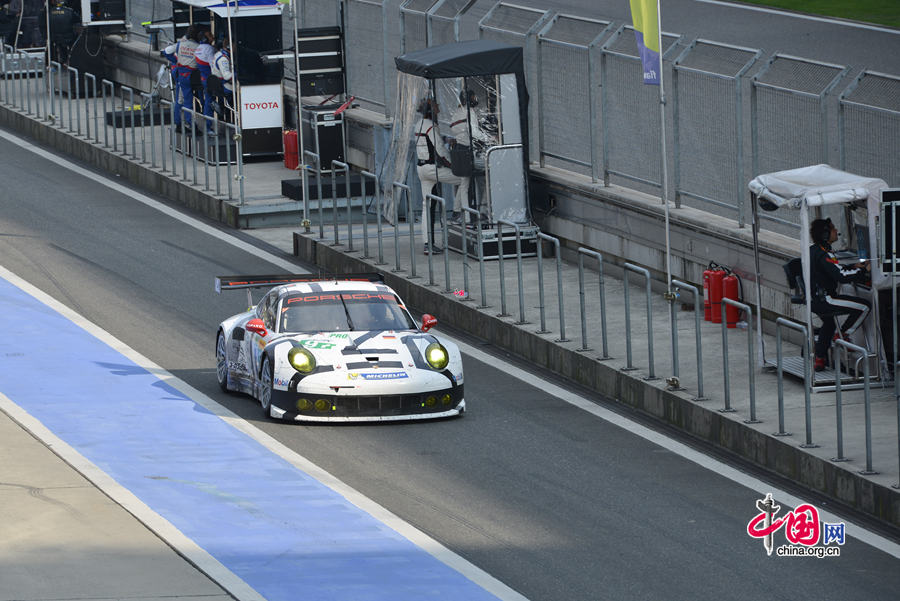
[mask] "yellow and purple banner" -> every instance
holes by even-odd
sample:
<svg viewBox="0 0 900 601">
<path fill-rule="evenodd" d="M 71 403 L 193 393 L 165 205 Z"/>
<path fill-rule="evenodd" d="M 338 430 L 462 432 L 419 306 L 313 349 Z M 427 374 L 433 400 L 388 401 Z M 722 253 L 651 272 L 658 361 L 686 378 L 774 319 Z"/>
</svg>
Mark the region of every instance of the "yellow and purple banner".
<svg viewBox="0 0 900 601">
<path fill-rule="evenodd" d="M 658 0 L 629 0 L 630 4 L 635 35 L 643 69 L 643 83 L 651 85 L 659 85 L 661 72 L 660 65 L 659 31 L 658 22 Z"/>
</svg>

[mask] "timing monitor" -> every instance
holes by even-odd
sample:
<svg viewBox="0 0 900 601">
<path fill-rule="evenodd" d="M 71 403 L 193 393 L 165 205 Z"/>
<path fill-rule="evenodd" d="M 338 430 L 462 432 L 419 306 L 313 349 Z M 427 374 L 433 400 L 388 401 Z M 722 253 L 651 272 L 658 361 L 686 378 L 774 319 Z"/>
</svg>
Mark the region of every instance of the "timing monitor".
<svg viewBox="0 0 900 601">
<path fill-rule="evenodd" d="M 900 273 L 900 257 L 896 256 L 900 242 L 900 189 L 884 189 L 881 193 L 881 215 L 880 248 L 883 273 Z"/>
<path fill-rule="evenodd" d="M 83 25 L 89 27 L 102 27 L 108 31 L 114 31 L 118 30 L 125 31 L 126 27 L 126 0 L 80 0 L 80 12 Z"/>
</svg>

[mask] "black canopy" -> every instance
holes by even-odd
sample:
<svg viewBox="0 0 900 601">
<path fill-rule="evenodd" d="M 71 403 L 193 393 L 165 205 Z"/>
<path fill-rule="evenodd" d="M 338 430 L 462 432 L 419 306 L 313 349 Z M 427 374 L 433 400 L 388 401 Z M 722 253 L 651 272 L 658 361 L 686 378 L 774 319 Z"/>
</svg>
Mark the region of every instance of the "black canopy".
<svg viewBox="0 0 900 601">
<path fill-rule="evenodd" d="M 395 59 L 398 71 L 432 79 L 512 73 L 523 74 L 523 52 L 521 47 L 507 45 L 493 40 L 481 39 L 435 46 L 407 53 Z"/>
</svg>

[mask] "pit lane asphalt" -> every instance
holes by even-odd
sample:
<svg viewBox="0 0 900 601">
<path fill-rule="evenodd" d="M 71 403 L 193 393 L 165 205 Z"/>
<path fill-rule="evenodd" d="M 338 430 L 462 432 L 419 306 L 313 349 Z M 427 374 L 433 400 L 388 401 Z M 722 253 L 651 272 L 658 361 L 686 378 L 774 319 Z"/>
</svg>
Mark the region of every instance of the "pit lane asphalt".
<svg viewBox="0 0 900 601">
<path fill-rule="evenodd" d="M 900 583 L 896 559 L 850 539 L 839 559 L 767 559 L 760 543 L 745 534 L 758 494 L 550 396 L 506 374 L 502 358 L 491 364 L 466 358 L 468 414 L 462 420 L 369 426 L 295 426 L 262 420 L 258 406 L 245 396 L 220 394 L 215 383 L 213 349 L 215 327 L 221 319 L 245 308 L 244 296 L 216 296 L 212 290 L 212 277 L 223 274 L 272 272 L 273 265 L 95 183 L 0 140 L 0 177 L 5 183 L 0 196 L 0 249 L 3 265 L 86 317 L 179 377 L 531 599 L 668 598 L 750 599 L 759 597 L 868 599 L 892 598 Z"/>
</svg>

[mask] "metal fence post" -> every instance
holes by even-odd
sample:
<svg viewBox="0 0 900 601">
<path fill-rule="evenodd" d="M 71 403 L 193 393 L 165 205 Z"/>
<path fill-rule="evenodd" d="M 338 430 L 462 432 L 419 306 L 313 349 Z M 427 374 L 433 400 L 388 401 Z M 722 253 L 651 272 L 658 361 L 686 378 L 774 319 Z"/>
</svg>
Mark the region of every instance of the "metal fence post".
<svg viewBox="0 0 900 601">
<path fill-rule="evenodd" d="M 753 327 L 747 327 L 748 339 L 748 367 L 750 414 L 750 419 L 743 422 L 749 424 L 761 423 L 756 417 L 755 394 L 755 371 L 754 366 L 755 356 L 754 352 Z M 752 318 L 752 313 L 751 308 L 747 305 L 728 298 L 723 298 L 720 309 L 722 317 L 723 347 L 723 354 L 727 354 L 727 328 L 726 310 L 729 305 L 737 308 L 746 311 L 748 316 Z M 726 383 L 726 410 L 730 401 L 730 391 Z M 724 370 L 727 384 L 728 372 L 728 366 L 726 361 Z"/>
<path fill-rule="evenodd" d="M 858 472 L 862 475 L 873 475 L 879 473 L 873 470 L 872 451 L 871 414 L 870 383 L 870 373 L 868 355 L 868 351 L 862 347 L 851 343 L 845 340 L 839 338 L 834 341 L 835 348 L 844 348 L 847 352 L 849 358 L 849 351 L 853 351 L 861 356 L 864 369 L 864 393 L 865 427 L 866 463 L 865 469 Z M 840 382 L 840 362 L 837 361 L 836 369 L 837 381 Z"/>
<path fill-rule="evenodd" d="M 320 158 L 318 154 L 308 150 L 304 150 L 304 168 L 308 170 L 309 166 L 305 159 L 308 157 L 315 160 L 316 169 L 315 169 L 317 189 L 317 195 L 319 222 L 319 238 L 324 240 L 324 224 L 323 209 L 322 188 L 320 162 Z M 308 209 L 305 208 L 303 212 L 308 213 Z M 308 194 L 304 194 L 304 198 L 308 198 Z"/>
<path fill-rule="evenodd" d="M 646 380 L 651 380 L 656 379 L 654 368 L 653 337 L 652 324 L 651 301 L 651 276 L 649 270 L 629 263 L 624 263 L 624 276 L 626 304 L 626 325 L 629 355 L 628 363 L 630 368 L 634 369 L 631 364 L 630 351 L 631 346 L 630 317 L 630 312 L 627 307 L 628 301 L 628 278 L 627 273 L 630 271 L 643 275 L 645 279 L 645 284 L 647 319 L 648 343 L 648 354 L 649 372 Z"/>
<path fill-rule="evenodd" d="M 702 345 L 700 325 L 702 320 L 703 306 L 702 297 L 696 287 L 673 278 L 672 283 L 676 290 L 689 290 L 693 296 L 694 304 L 695 338 L 698 387 L 697 396 L 691 400 L 698 401 L 703 401 L 707 400 L 703 393 L 702 352 Z"/>
<path fill-rule="evenodd" d="M 394 181 L 392 185 L 393 208 L 394 232 L 395 267 L 392 271 L 397 272 L 402 271 L 400 264 L 399 237 L 399 211 L 400 199 L 403 195 L 402 191 L 398 196 L 397 192 L 398 188 L 405 192 L 407 197 L 409 196 L 409 187 L 402 183 Z M 408 215 L 409 220 L 412 215 Z"/>
<path fill-rule="evenodd" d="M 517 271 L 519 309 L 519 320 L 516 325 L 528 324 L 525 317 L 524 296 L 523 272 L 522 263 L 521 240 L 521 229 L 519 224 L 510 221 L 498 220 L 498 223 L 502 223 L 510 226 L 514 228 L 516 237 L 516 249 Z M 502 236 L 499 244 L 502 246 Z"/>
<path fill-rule="evenodd" d="M 426 229 L 426 237 L 427 241 L 426 245 L 428 250 L 428 285 L 431 286 L 435 285 L 434 279 L 433 258 L 435 244 L 433 227 L 431 227 L 430 214 L 432 211 L 432 202 L 436 202 L 440 204 L 441 225 L 445 223 L 446 203 L 444 198 L 430 193 L 426 195 L 426 203 L 427 207 L 423 212 L 423 225 L 426 224 L 426 212 L 428 215 L 428 219 Z M 444 244 L 446 248 L 446 234 L 444 234 Z M 447 253 L 445 252 L 445 259 Z"/>
<path fill-rule="evenodd" d="M 385 265 L 383 249 L 382 207 L 382 194 L 378 179 L 376 175 L 367 171 L 361 171 L 363 191 L 363 196 L 365 199 L 365 190 L 366 178 L 370 178 L 374 185 L 376 204 L 376 224 L 378 255 L 375 265 Z M 365 243 L 365 257 L 369 258 L 368 249 L 368 236 L 366 236 Z M 367 212 L 365 205 L 363 208 L 364 214 Z"/>
<path fill-rule="evenodd" d="M 466 223 L 475 223 L 480 232 L 481 216 L 479 211 L 466 206 L 462 206 L 463 214 L 469 216 L 468 220 L 465 216 L 461 228 L 463 275 L 463 293 L 462 300 L 467 301 L 471 300 L 469 281 L 469 252 L 468 229 Z M 482 267 L 484 262 L 481 262 Z"/>
<path fill-rule="evenodd" d="M 501 303 L 501 312 L 496 316 L 501 317 L 509 317 L 506 308 L 505 279 L 504 268 L 504 254 L 502 230 L 504 221 L 497 221 L 497 246 L 499 274 Z"/>
<path fill-rule="evenodd" d="M 810 345 L 805 324 L 797 324 L 779 316 L 776 320 L 776 358 L 778 389 L 778 431 L 772 435 L 777 436 L 789 436 L 793 433 L 785 431 L 784 416 L 783 377 L 783 368 L 782 327 L 788 327 L 801 332 L 805 344 L 804 363 L 804 383 L 806 407 L 810 407 L 810 395 L 811 379 L 809 367 Z"/>
<path fill-rule="evenodd" d="M 340 170 L 347 174 L 349 170 L 348 164 L 336 160 L 332 160 L 330 178 L 331 182 L 332 202 L 332 220 L 334 239 L 332 246 L 340 246 L 339 235 L 338 216 L 336 178 L 336 172 Z M 346 190 L 348 198 L 349 203 L 349 190 Z"/>
</svg>

